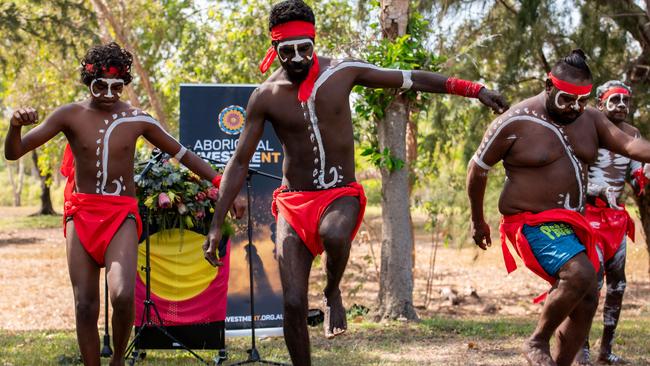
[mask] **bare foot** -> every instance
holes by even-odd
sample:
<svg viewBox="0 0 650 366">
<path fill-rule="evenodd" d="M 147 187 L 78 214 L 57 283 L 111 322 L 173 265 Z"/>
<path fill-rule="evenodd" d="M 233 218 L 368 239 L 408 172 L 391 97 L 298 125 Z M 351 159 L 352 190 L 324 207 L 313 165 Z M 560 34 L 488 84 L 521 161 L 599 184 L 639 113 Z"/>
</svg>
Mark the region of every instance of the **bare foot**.
<svg viewBox="0 0 650 366">
<path fill-rule="evenodd" d="M 550 352 L 550 345 L 547 343 L 528 340 L 524 345 L 523 350 L 523 354 L 525 358 L 528 362 L 529 366 L 558 366 L 552 358 Z"/>
<path fill-rule="evenodd" d="M 593 366 L 593 364 L 591 361 L 590 356 L 590 352 L 589 348 L 583 347 L 577 353 L 573 363 L 573 366 Z"/>
<path fill-rule="evenodd" d="M 614 354 L 610 352 L 611 353 L 600 353 L 598 359 L 598 363 L 600 364 L 611 365 L 620 365 L 629 364 L 629 362 Z"/>
<path fill-rule="evenodd" d="M 345 309 L 343 305 L 340 291 L 337 291 L 336 294 L 323 298 L 324 306 L 324 326 L 325 336 L 328 340 L 344 333 L 347 329 L 347 322 Z"/>
</svg>

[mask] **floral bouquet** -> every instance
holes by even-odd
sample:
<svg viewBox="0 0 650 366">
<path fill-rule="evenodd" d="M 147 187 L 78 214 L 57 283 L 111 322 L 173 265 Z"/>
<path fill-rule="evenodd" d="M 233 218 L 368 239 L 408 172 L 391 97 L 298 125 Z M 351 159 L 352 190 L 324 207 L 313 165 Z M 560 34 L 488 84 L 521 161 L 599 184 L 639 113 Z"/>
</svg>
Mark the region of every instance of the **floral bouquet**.
<svg viewBox="0 0 650 366">
<path fill-rule="evenodd" d="M 188 229 L 206 235 L 209 229 L 214 211 L 214 206 L 219 190 L 208 181 L 201 178 L 180 164 L 166 159 L 161 162 L 152 166 L 145 176 L 138 180 L 136 192 L 139 202 L 147 208 L 149 223 L 161 230 L 178 228 L 182 231 Z M 231 223 L 227 221 L 222 229 L 223 235 L 234 235 L 234 229 Z M 135 167 L 137 176 L 142 172 L 144 165 Z"/>
</svg>

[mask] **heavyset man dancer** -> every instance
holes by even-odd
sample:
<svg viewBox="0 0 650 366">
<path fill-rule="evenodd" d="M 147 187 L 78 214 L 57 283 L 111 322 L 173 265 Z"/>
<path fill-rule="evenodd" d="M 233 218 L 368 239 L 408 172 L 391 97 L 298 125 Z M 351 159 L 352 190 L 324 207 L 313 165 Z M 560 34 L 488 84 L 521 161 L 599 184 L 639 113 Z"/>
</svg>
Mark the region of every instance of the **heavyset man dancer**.
<svg viewBox="0 0 650 366">
<path fill-rule="evenodd" d="M 119 100 L 122 90 L 132 79 L 130 72 L 132 55 L 115 43 L 91 48 L 81 62 L 81 80 L 89 89 L 89 99 L 59 107 L 39 125 L 21 137 L 21 127 L 37 123 L 38 115 L 33 108 L 18 109 L 12 116 L 5 144 L 5 157 L 13 161 L 48 141 L 60 132 L 64 132 L 69 144 L 62 170 L 69 174 L 64 213 L 64 230 L 67 240 L 67 255 L 70 278 L 73 286 L 77 337 L 84 365 L 100 365 L 100 348 L 97 324 L 99 312 L 99 280 L 100 268 L 106 266 L 110 298 L 113 309 L 112 322 L 114 350 L 110 365 L 124 365 L 124 355 L 134 318 L 134 295 L 137 261 L 137 247 L 141 229 L 134 179 L 134 156 L 136 140 L 141 136 L 178 160 L 201 177 L 218 185 L 220 177 L 208 164 L 184 147 L 165 131 L 157 121 L 146 113 Z"/>
<path fill-rule="evenodd" d="M 352 87 L 356 85 L 379 88 L 398 88 L 439 93 L 454 93 L 477 98 L 497 111 L 508 108 L 501 96 L 484 88 L 479 84 L 422 71 L 385 70 L 359 60 L 336 60 L 317 56 L 314 50 L 315 34 L 315 19 L 312 11 L 303 1 L 291 0 L 276 4 L 269 15 L 272 44 L 260 68 L 267 72 L 277 55 L 281 65 L 252 95 L 248 103 L 246 124 L 233 157 L 226 168 L 211 230 L 205 245 L 206 259 L 214 264 L 216 247 L 221 235 L 220 229 L 226 210 L 244 182 L 248 165 L 262 134 L 265 120 L 270 121 L 283 146 L 285 157 L 283 165 L 283 185 L 274 194 L 273 212 L 277 219 L 277 240 L 280 270 L 284 299 L 284 327 L 285 341 L 294 365 L 307 366 L 311 364 L 307 322 L 309 272 L 315 256 L 327 250 L 327 284 L 324 290 L 325 322 L 325 336 L 330 338 L 346 331 L 346 316 L 339 286 L 349 255 L 351 243 L 360 225 L 365 206 L 365 198 L 362 186 L 355 182 L 353 136 L 349 98 Z"/>
<path fill-rule="evenodd" d="M 647 179 L 639 162 L 601 148 L 598 152 L 598 160 L 589 167 L 589 180 L 587 188 L 587 202 L 585 214 L 587 219 L 599 236 L 598 242 L 603 256 L 604 270 L 607 285 L 603 313 L 604 328 L 597 362 L 608 364 L 622 364 L 623 360 L 612 352 L 615 330 L 620 316 L 623 297 L 626 286 L 625 270 L 626 254 L 626 235 L 634 240 L 634 223 L 624 207 L 622 194 L 627 179 L 637 194 L 643 194 Z M 631 98 L 631 89 L 621 81 L 612 80 L 599 87 L 596 94 L 598 109 L 617 127 L 627 134 L 636 138 L 640 137 L 640 131 L 625 121 L 629 113 Z M 590 359 L 589 344 L 588 340 L 576 357 L 576 365 L 592 365 Z"/>
<path fill-rule="evenodd" d="M 599 145 L 621 155 L 645 162 L 650 162 L 650 143 L 627 134 L 613 124 L 598 109 L 586 107 L 591 90 L 591 74 L 581 50 L 574 50 L 570 55 L 555 64 L 548 76 L 545 91 L 514 106 L 489 126 L 481 143 L 469 165 L 467 182 L 472 214 L 473 236 L 477 245 L 485 250 L 491 243 L 489 227 L 485 221 L 483 211 L 483 199 L 490 167 L 502 160 L 507 176 L 499 203 L 499 211 L 504 215 L 500 227 L 503 253 L 509 273 L 517 267 L 507 246 L 506 237 L 511 242 L 527 267 L 552 284 L 534 332 L 524 345 L 524 355 L 530 365 L 570 365 L 588 333 L 592 319 L 597 307 L 597 271 L 600 267 L 594 232 L 583 215 L 587 185 L 587 164 L 597 161 Z M 551 355 L 549 341 L 555 331 L 556 346 Z"/>
</svg>

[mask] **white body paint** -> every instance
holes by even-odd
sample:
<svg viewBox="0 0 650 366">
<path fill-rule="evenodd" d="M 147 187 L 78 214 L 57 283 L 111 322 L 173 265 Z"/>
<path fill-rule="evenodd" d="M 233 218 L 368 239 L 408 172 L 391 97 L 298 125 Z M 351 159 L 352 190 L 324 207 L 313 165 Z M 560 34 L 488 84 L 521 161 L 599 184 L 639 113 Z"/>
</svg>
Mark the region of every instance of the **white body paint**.
<svg viewBox="0 0 650 366">
<path fill-rule="evenodd" d="M 94 85 L 97 81 L 101 81 L 106 83 L 108 85 L 107 94 L 104 96 L 109 98 L 113 97 L 112 91 L 111 89 L 113 84 L 119 83 L 124 84 L 124 80 L 122 79 L 97 78 L 92 80 L 90 87 L 91 94 L 95 97 L 99 97 L 103 95 L 100 93 L 95 93 L 94 90 Z M 115 95 L 120 96 L 120 95 L 121 94 L 116 92 Z"/>
<path fill-rule="evenodd" d="M 529 115 L 517 115 L 521 110 L 515 110 L 514 112 L 507 115 L 507 119 L 498 121 L 486 136 L 473 158 L 476 164 L 485 169 L 490 169 L 489 165 L 485 164 L 483 161 L 485 154 L 500 132 L 508 125 L 514 122 L 525 121 L 529 121 L 538 124 L 547 128 L 557 136 L 564 148 L 566 153 L 570 160 L 574 169 L 579 191 L 578 207 L 572 207 L 570 203 L 571 198 L 569 191 L 565 194 L 560 194 L 558 204 L 560 204 L 566 209 L 576 211 L 581 211 L 584 205 L 584 191 L 583 170 L 581 162 L 575 155 L 567 137 L 561 129 L 553 124 L 545 121 L 546 117 L 539 118 Z M 532 112 L 525 109 L 530 115 Z"/>
<path fill-rule="evenodd" d="M 130 111 L 130 115 L 123 111 L 120 115 L 113 114 L 113 121 L 104 120 L 104 124 L 108 127 L 105 129 L 100 129 L 99 132 L 104 137 L 97 140 L 98 146 L 96 152 L 98 173 L 97 171 L 96 193 L 104 195 L 119 195 L 126 188 L 122 175 L 117 179 L 113 179 L 110 183 L 116 186 L 115 190 L 111 191 L 106 190 L 108 182 L 109 150 L 109 143 L 112 132 L 120 125 L 124 123 L 137 123 L 141 122 L 154 124 L 160 128 L 165 133 L 171 137 L 160 125 L 159 122 L 152 117 L 137 110 Z M 182 152 L 183 148 L 182 145 L 179 147 Z"/>
<path fill-rule="evenodd" d="M 314 180 L 313 182 L 317 189 L 327 189 L 333 187 L 343 180 L 342 167 L 327 167 L 325 151 L 322 138 L 318 124 L 318 119 L 316 111 L 315 102 L 318 90 L 332 75 L 341 70 L 350 67 L 355 67 L 379 70 L 388 70 L 367 63 L 356 61 L 343 61 L 335 66 L 327 68 L 318 78 L 315 83 L 312 93 L 307 102 L 302 104 L 304 110 L 305 106 L 307 110 L 305 117 L 309 119 L 310 125 L 310 140 L 315 144 L 314 151 L 317 155 L 313 162 L 318 166 L 313 172 Z M 404 81 L 403 85 L 408 82 Z"/>
<path fill-rule="evenodd" d="M 564 94 L 569 95 L 574 95 L 560 90 L 556 95 L 554 100 L 555 104 L 556 107 L 560 109 L 564 109 L 568 106 L 564 105 L 559 104 L 559 97 Z M 588 94 L 579 95 L 575 102 L 569 106 L 576 111 L 580 111 L 580 106 L 578 102 L 581 99 L 590 95 L 590 93 L 586 93 Z"/>
<path fill-rule="evenodd" d="M 288 41 L 279 42 L 277 46 L 276 51 L 278 55 L 282 62 L 286 62 L 289 58 L 282 58 L 279 51 L 281 47 L 288 46 L 293 46 L 295 54 L 291 61 L 296 62 L 301 62 L 304 58 L 299 54 L 298 50 L 298 46 L 304 44 L 310 44 L 313 48 L 313 41 L 308 38 L 299 39 Z M 313 58 L 313 54 L 305 57 L 309 60 Z"/>
</svg>

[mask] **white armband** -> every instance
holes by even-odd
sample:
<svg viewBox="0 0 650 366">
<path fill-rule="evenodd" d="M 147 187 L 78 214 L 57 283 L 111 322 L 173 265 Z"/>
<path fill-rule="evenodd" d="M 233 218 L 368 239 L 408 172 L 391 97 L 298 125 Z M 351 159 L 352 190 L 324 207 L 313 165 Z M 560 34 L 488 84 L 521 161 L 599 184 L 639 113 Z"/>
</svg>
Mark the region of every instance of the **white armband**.
<svg viewBox="0 0 650 366">
<path fill-rule="evenodd" d="M 472 159 L 477 165 L 485 170 L 489 170 L 492 168 L 484 162 L 482 160 L 479 156 L 475 154 L 472 158 Z"/>
<path fill-rule="evenodd" d="M 181 148 L 178 153 L 174 156 L 175 159 L 180 162 L 180 161 L 186 153 L 187 152 L 187 148 L 185 146 L 181 146 Z"/>
<path fill-rule="evenodd" d="M 413 84 L 412 77 L 411 79 L 412 73 L 412 71 L 408 70 L 410 71 L 402 71 L 403 81 L 403 85 L 402 83 L 401 89 L 403 89 L 407 90 L 411 88 Z"/>
</svg>

